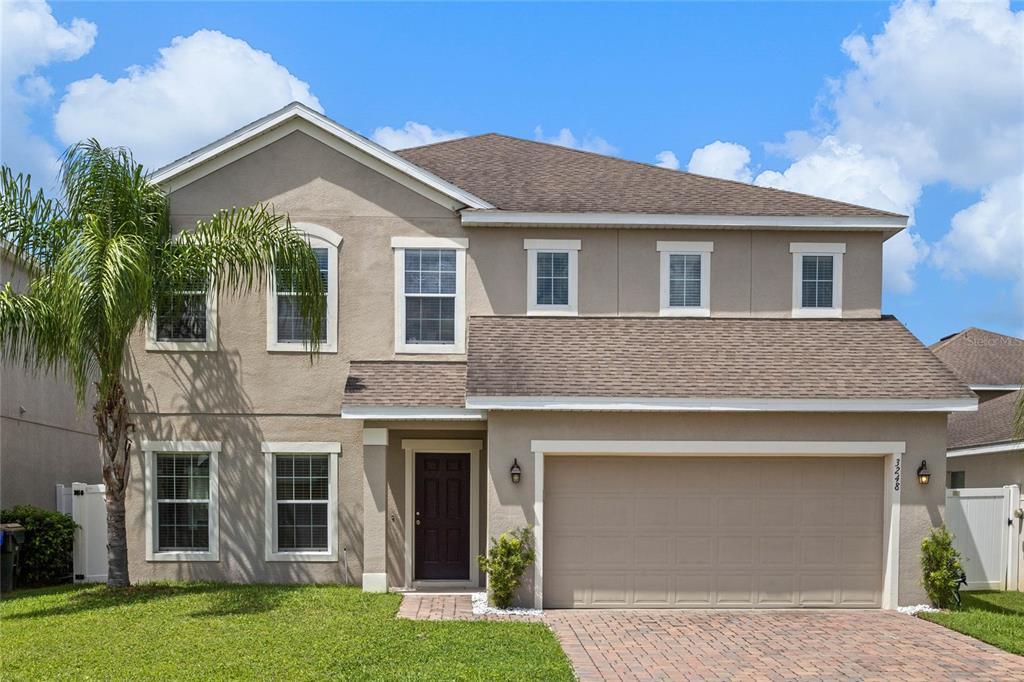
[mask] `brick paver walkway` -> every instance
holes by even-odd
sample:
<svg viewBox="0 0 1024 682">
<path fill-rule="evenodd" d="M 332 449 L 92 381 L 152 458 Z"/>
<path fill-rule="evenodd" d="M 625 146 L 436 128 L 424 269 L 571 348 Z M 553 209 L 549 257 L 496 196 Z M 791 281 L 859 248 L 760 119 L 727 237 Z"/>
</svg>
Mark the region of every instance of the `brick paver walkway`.
<svg viewBox="0 0 1024 682">
<path fill-rule="evenodd" d="M 906 681 L 973 680 L 1024 681 L 1024 659 L 924 620 L 888 611 L 767 610 L 763 611 L 689 610 L 561 610 L 545 612 L 544 619 L 557 635 L 581 680 L 851 680 Z"/>
<path fill-rule="evenodd" d="M 473 615 L 470 595 L 406 594 L 399 611 L 399 617 L 430 620 L 542 620 L 556 633 L 580 680 L 659 680 L 708 681 L 855 680 L 924 682 L 956 680 L 1024 682 L 1024 659 L 927 621 L 889 611 L 788 610 L 548 610 L 539 618 Z"/>
</svg>

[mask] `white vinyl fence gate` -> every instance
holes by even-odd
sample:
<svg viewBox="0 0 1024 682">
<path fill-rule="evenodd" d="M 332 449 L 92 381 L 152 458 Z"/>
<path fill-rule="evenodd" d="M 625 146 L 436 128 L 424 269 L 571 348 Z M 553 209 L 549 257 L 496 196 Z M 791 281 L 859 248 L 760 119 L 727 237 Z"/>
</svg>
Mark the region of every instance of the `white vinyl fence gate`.
<svg viewBox="0 0 1024 682">
<path fill-rule="evenodd" d="M 946 491 L 946 526 L 954 536 L 954 546 L 962 555 L 968 590 L 988 589 L 995 590 L 1017 589 L 1019 565 L 1020 519 L 1014 515 L 1020 507 L 1020 490 L 1016 485 L 999 488 L 952 489 Z"/>
<path fill-rule="evenodd" d="M 105 497 L 105 485 L 99 484 L 74 483 L 69 487 L 60 484 L 56 485 L 56 498 L 58 510 L 71 516 L 79 527 L 75 532 L 73 556 L 74 574 L 75 582 L 105 582 L 107 578 L 107 535 Z"/>
</svg>

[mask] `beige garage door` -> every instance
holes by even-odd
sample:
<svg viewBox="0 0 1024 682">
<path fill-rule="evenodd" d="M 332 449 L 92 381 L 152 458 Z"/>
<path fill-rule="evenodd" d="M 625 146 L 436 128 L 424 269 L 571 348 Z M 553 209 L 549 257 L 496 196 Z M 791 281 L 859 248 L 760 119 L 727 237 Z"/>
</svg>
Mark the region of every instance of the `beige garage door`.
<svg viewBox="0 0 1024 682">
<path fill-rule="evenodd" d="M 547 456 L 545 463 L 543 582 L 544 605 L 549 608 L 670 607 L 880 607 L 882 585 L 882 463 L 880 458 L 744 458 Z"/>
</svg>

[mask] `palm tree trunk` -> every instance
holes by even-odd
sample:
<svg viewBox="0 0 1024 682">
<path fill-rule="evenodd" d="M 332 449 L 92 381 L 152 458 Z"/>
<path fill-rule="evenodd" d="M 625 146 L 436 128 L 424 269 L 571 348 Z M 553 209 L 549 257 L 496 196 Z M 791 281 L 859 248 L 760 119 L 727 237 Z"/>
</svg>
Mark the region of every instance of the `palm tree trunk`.
<svg viewBox="0 0 1024 682">
<path fill-rule="evenodd" d="M 131 443 L 129 432 L 132 428 L 123 387 L 120 381 L 113 381 L 105 397 L 101 395 L 94 408 L 94 418 L 97 426 L 102 456 L 103 477 L 106 488 L 108 575 L 108 587 L 127 587 L 130 583 L 128 564 L 125 503 L 130 467 L 130 456 Z"/>
</svg>

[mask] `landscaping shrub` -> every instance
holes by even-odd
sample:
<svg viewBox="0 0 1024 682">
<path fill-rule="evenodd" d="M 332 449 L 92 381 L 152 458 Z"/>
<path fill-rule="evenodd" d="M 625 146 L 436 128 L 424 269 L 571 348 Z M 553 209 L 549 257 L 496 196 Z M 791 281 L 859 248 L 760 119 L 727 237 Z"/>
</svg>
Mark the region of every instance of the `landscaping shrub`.
<svg viewBox="0 0 1024 682">
<path fill-rule="evenodd" d="M 923 576 L 922 583 L 933 605 L 939 608 L 948 609 L 957 605 L 956 592 L 962 571 L 961 556 L 953 546 L 953 537 L 946 527 L 943 525 L 932 530 L 931 534 L 921 544 L 921 559 Z"/>
<path fill-rule="evenodd" d="M 490 594 L 492 604 L 500 608 L 510 608 L 512 602 L 526 568 L 536 560 L 532 536 L 532 527 L 528 526 L 526 528 L 514 529 L 502 534 L 496 539 L 492 539 L 492 544 L 487 557 L 479 556 L 478 561 L 481 570 L 487 574 Z"/>
<path fill-rule="evenodd" d="M 0 523 L 19 523 L 25 527 L 25 543 L 19 547 L 18 565 L 15 579 L 17 587 L 35 587 L 69 582 L 72 578 L 73 566 L 73 541 L 76 525 L 70 516 L 59 512 L 47 510 L 27 505 L 23 505 L 0 511 Z"/>
</svg>

